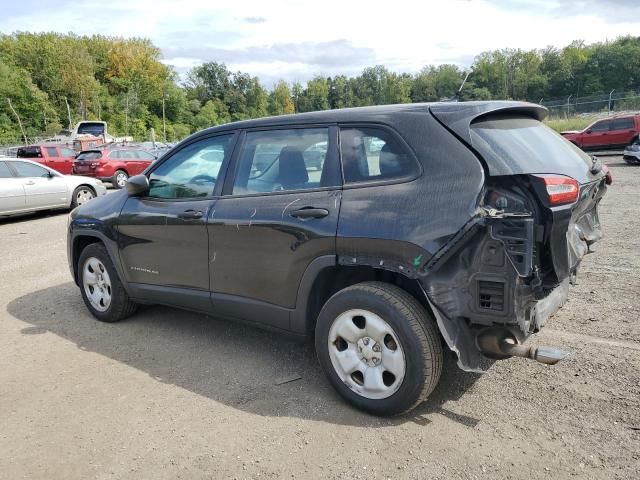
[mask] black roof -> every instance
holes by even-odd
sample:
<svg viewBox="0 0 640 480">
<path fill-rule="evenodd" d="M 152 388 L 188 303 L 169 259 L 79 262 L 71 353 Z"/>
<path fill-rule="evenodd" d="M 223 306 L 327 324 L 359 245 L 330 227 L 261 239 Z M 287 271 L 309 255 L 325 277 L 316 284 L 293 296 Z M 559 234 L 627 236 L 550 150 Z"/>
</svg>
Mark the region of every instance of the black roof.
<svg viewBox="0 0 640 480">
<path fill-rule="evenodd" d="M 474 118 L 489 113 L 515 110 L 527 113 L 540 120 L 546 117 L 547 109 L 542 106 L 525 102 L 505 101 L 475 101 L 473 102 L 443 102 L 402 104 L 371 106 L 318 111 L 303 113 L 259 118 L 234 122 L 209 128 L 199 133 L 204 134 L 227 130 L 305 124 L 323 124 L 337 122 L 367 122 L 374 121 L 382 123 L 393 123 L 393 117 L 399 115 L 430 111 L 444 123 L 466 121 L 467 125 Z"/>
</svg>

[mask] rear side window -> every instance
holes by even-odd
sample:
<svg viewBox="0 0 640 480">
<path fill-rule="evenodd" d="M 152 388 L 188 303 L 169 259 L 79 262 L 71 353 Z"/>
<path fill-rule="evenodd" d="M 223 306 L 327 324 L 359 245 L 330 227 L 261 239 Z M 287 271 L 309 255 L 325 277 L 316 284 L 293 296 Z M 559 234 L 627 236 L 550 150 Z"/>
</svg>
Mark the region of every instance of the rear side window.
<svg viewBox="0 0 640 480">
<path fill-rule="evenodd" d="M 612 124 L 611 130 L 625 130 L 632 129 L 635 127 L 633 118 L 622 118 L 618 119 L 613 119 Z"/>
<path fill-rule="evenodd" d="M 12 174 L 5 162 L 0 162 L 0 178 L 12 178 Z"/>
<path fill-rule="evenodd" d="M 58 155 L 57 149 L 54 147 L 46 147 L 47 153 L 49 157 L 57 157 Z"/>
<path fill-rule="evenodd" d="M 383 180 L 381 181 L 413 177 L 419 173 L 419 167 L 413 156 L 399 140 L 389 132 L 383 129 L 372 127 L 361 127 L 357 128 L 341 128 L 340 137 L 343 170 L 345 183 L 350 183 Z"/>
<path fill-rule="evenodd" d="M 17 154 L 17 158 L 42 158 L 41 148 L 38 146 L 34 146 L 32 147 L 23 147 L 18 149 Z"/>
<path fill-rule="evenodd" d="M 238 170 L 233 189 L 233 195 L 287 191 L 335 186 L 339 184 L 339 177 L 336 162 L 328 161 L 329 143 L 329 128 L 306 128 L 304 129 L 294 129 L 248 132 L 239 159 Z"/>
<path fill-rule="evenodd" d="M 67 157 L 74 157 L 76 156 L 76 152 L 73 150 L 69 148 L 63 147 L 60 148 L 61 154 L 62 156 Z"/>
<path fill-rule="evenodd" d="M 154 160 L 155 158 L 153 155 L 145 151 L 136 151 L 135 154 L 138 159 L 145 160 Z"/>
</svg>

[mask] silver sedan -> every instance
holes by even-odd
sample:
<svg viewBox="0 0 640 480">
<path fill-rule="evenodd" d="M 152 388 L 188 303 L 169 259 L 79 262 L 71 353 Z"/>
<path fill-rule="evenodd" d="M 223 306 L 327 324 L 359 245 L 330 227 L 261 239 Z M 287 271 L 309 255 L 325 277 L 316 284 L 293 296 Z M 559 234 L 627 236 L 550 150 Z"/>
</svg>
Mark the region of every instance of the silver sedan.
<svg viewBox="0 0 640 480">
<path fill-rule="evenodd" d="M 101 181 L 93 178 L 78 176 L 63 175 L 47 167 L 32 161 L 5 157 L 0 157 L 0 216 L 17 214 L 40 210 L 64 208 L 74 208 L 96 197 L 106 194 L 106 188 Z"/>
</svg>

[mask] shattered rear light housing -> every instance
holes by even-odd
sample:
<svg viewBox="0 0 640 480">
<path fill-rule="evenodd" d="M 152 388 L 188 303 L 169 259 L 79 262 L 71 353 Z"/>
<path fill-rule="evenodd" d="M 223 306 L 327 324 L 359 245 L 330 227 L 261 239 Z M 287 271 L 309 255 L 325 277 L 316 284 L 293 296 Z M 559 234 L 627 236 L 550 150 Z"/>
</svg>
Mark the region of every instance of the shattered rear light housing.
<svg viewBox="0 0 640 480">
<path fill-rule="evenodd" d="M 612 174 L 610 169 L 607 165 L 603 164 L 602 166 L 602 170 L 605 174 L 605 181 L 606 185 L 612 185 L 613 180 L 612 178 Z"/>
<path fill-rule="evenodd" d="M 552 206 L 556 206 L 573 203 L 577 201 L 579 194 L 579 185 L 577 181 L 571 177 L 560 175 L 554 175 L 535 175 L 539 178 L 542 179 L 545 185 L 549 201 Z"/>
</svg>

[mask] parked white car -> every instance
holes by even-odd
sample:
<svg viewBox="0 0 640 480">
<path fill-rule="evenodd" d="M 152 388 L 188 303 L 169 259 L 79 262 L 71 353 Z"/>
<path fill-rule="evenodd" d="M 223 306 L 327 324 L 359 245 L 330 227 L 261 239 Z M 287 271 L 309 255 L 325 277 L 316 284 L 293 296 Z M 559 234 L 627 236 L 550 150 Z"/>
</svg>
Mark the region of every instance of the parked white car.
<svg viewBox="0 0 640 480">
<path fill-rule="evenodd" d="M 79 176 L 63 175 L 43 165 L 27 160 L 5 157 L 0 157 L 0 216 L 50 209 L 74 208 L 96 197 L 106 194 L 106 188 L 100 180 L 93 178 Z"/>
</svg>

